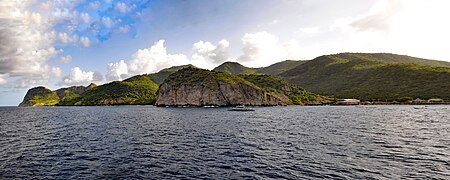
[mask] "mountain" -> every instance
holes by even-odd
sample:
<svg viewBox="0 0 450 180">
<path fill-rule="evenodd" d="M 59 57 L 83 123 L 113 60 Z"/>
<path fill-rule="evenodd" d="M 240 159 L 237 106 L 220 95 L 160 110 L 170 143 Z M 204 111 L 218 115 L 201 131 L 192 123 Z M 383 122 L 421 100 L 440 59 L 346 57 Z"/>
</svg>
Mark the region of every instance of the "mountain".
<svg viewBox="0 0 450 180">
<path fill-rule="evenodd" d="M 40 87 L 31 88 L 27 93 L 24 98 L 24 99 L 19 105 L 20 107 L 33 106 L 51 106 L 56 105 L 61 101 L 66 99 L 70 99 L 78 96 L 88 90 L 98 86 L 92 83 L 90 85 L 86 87 L 82 86 L 74 86 L 66 88 L 61 88 L 57 90 L 53 91 L 52 91 L 45 87 L 39 86 Z"/>
<path fill-rule="evenodd" d="M 236 62 L 224 62 L 224 63 L 213 69 L 213 71 L 226 73 L 231 74 L 256 74 L 257 72 L 256 68 L 252 68 L 246 67 Z"/>
<path fill-rule="evenodd" d="M 149 104 L 153 104 L 155 100 L 155 95 L 158 88 L 158 85 L 154 82 L 146 75 L 138 75 L 127 79 L 123 81 L 116 81 L 98 86 L 91 89 L 81 94 L 67 98 L 61 100 L 57 105 L 124 105 L 132 105 L 137 104 L 142 105 Z"/>
<path fill-rule="evenodd" d="M 318 104 L 330 102 L 325 97 L 309 92 L 294 85 L 290 84 L 285 81 L 269 75 L 235 75 L 196 68 L 192 67 L 188 67 L 180 70 L 170 75 L 161 85 L 157 93 L 156 102 L 156 106 L 183 106 L 187 105 L 192 106 L 219 105 L 217 106 L 246 105 L 281 105 L 298 104 L 302 105 L 307 104 Z"/>
<path fill-rule="evenodd" d="M 45 87 L 39 86 L 40 87 L 35 87 L 28 90 L 23 100 L 19 105 L 19 107 L 38 106 L 52 106 L 58 103 L 59 102 L 59 98 L 56 92 L 52 91 Z"/>
<path fill-rule="evenodd" d="M 313 92 L 329 96 L 344 98 L 356 98 L 364 100 L 373 100 L 373 99 L 393 101 L 408 97 L 425 99 L 436 98 L 450 99 L 450 63 L 448 62 L 429 60 L 400 55 L 381 53 L 368 54 L 366 53 L 342 53 L 338 54 L 321 56 L 280 74 L 280 77 L 290 82 L 301 86 Z"/>
<path fill-rule="evenodd" d="M 177 71 L 184 68 L 189 67 L 196 67 L 188 63 L 188 65 L 175 66 L 168 68 L 162 70 L 156 73 L 150 74 L 148 74 L 148 75 L 152 81 L 153 81 L 159 85 L 163 83 L 163 82 L 168 76 Z"/>
<path fill-rule="evenodd" d="M 301 61 L 287 60 L 285 61 L 279 62 L 269 66 L 260 68 L 252 68 L 246 67 L 236 62 L 226 62 L 213 69 L 213 71 L 220 72 L 222 72 L 230 74 L 264 74 L 273 75 L 275 76 L 283 72 L 291 69 L 297 66 L 306 62 L 308 61 Z"/>
<path fill-rule="evenodd" d="M 295 67 L 305 63 L 309 61 L 301 60 L 287 60 L 285 61 L 279 62 L 266 67 L 261 68 L 257 68 L 257 73 L 260 74 L 266 74 L 276 76 L 288 70 L 295 68 Z"/>
</svg>

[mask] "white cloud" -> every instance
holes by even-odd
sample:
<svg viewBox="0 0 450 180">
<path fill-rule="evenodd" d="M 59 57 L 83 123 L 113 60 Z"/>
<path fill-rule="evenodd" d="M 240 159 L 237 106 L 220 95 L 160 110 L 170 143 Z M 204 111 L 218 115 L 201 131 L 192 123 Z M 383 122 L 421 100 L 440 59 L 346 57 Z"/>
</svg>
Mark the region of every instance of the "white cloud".
<svg viewBox="0 0 450 180">
<path fill-rule="evenodd" d="M 42 2 L 39 6 L 40 8 L 44 10 L 48 10 L 48 9 L 52 8 L 52 1 L 48 0 L 50 1 Z"/>
<path fill-rule="evenodd" d="M 71 69 L 71 73 L 67 76 L 63 78 L 62 83 L 62 84 L 69 85 L 87 85 L 94 82 L 95 83 L 101 82 L 103 79 L 102 75 L 98 73 L 90 71 L 83 71 L 78 67 L 76 67 Z"/>
<path fill-rule="evenodd" d="M 52 69 L 51 70 L 53 75 L 57 77 L 60 77 L 62 74 L 62 72 L 60 68 L 58 67 L 52 67 Z"/>
<path fill-rule="evenodd" d="M 128 67 L 124 60 L 120 60 L 119 62 L 115 63 L 109 63 L 107 66 L 106 79 L 108 82 L 111 81 L 122 80 L 128 77 Z"/>
<path fill-rule="evenodd" d="M 96 2 L 90 2 L 86 7 L 86 9 L 91 10 L 95 10 L 99 8 L 100 6 L 100 2 L 98 1 L 94 1 Z"/>
<path fill-rule="evenodd" d="M 450 13 L 447 9 L 450 5 L 450 1 L 443 1 L 433 0 L 429 1 L 423 0 L 378 0 L 373 5 L 369 12 L 364 14 L 336 19 L 330 27 L 331 33 L 339 33 L 333 35 L 338 38 L 328 45 L 323 44 L 323 47 L 329 46 L 331 48 L 342 51 L 377 52 L 389 52 L 429 58 L 446 60 L 450 59 L 447 46 L 450 39 L 447 32 L 450 32 L 450 25 L 447 21 L 446 17 L 450 17 Z"/>
<path fill-rule="evenodd" d="M 81 47 L 85 47 L 85 48 L 90 46 L 91 42 L 90 44 L 90 39 L 87 37 L 81 37 L 80 39 L 80 43 Z"/>
<path fill-rule="evenodd" d="M 110 19 L 112 18 L 106 17 L 102 17 L 101 21 L 104 26 L 108 28 L 110 28 L 114 26 L 116 24 Z"/>
<path fill-rule="evenodd" d="M 119 28 L 114 31 L 117 33 L 128 33 L 130 30 L 130 26 L 128 25 L 123 25 L 125 26 L 120 26 Z"/>
<path fill-rule="evenodd" d="M 133 4 L 129 6 L 125 3 L 121 2 L 118 2 L 115 7 L 115 10 L 120 13 L 126 13 L 132 11 L 135 7 L 136 9 L 136 5 L 134 4 Z"/>
<path fill-rule="evenodd" d="M 121 13 L 126 13 L 128 8 L 127 9 L 127 5 L 125 3 L 121 2 L 120 2 L 116 4 L 115 9 L 117 11 Z"/>
<path fill-rule="evenodd" d="M 5 80 L 4 77 L 6 75 L 0 75 L 0 86 L 2 86 L 6 84 L 7 82 L 6 78 Z"/>
<path fill-rule="evenodd" d="M 57 39 L 62 43 L 72 43 L 78 41 L 78 36 L 76 35 L 70 35 L 64 32 L 59 32 L 57 36 Z"/>
<path fill-rule="evenodd" d="M 80 14 L 80 17 L 83 23 L 89 23 L 90 21 L 90 15 L 87 13 L 84 12 Z"/>
<path fill-rule="evenodd" d="M 279 39 L 275 36 L 264 31 L 264 32 L 251 33 L 247 33 L 242 37 L 243 49 L 242 47 L 243 54 L 236 60 L 246 65 L 252 67 L 256 67 L 267 66 L 276 62 L 288 59 L 297 59 L 300 52 L 298 42 L 294 40 L 292 40 L 286 43 L 280 44 Z"/>
<path fill-rule="evenodd" d="M 72 56 L 70 55 L 68 55 L 66 56 L 61 57 L 58 61 L 57 59 L 57 63 L 69 64 L 72 60 Z"/>
<path fill-rule="evenodd" d="M 307 34 L 315 34 L 320 32 L 320 28 L 318 27 L 303 27 L 305 28 L 300 28 L 299 31 L 300 33 Z"/>
<path fill-rule="evenodd" d="M 80 18 L 86 20 L 86 14 L 80 14 L 75 9 L 76 5 L 82 1 L 77 0 L 71 1 L 64 0 L 39 2 L 32 0 L 19 1 L 19 0 L 10 1 L 2 1 L 0 4 L 0 38 L 2 43 L 0 43 L 0 75 L 7 76 L 16 81 L 15 87 L 28 87 L 36 85 L 44 85 L 53 77 L 61 75 L 61 70 L 56 67 L 50 67 L 48 63 L 49 59 L 56 57 L 63 50 L 57 49 L 52 45 L 56 42 L 67 43 L 79 43 L 77 36 L 71 34 L 75 27 L 62 27 L 69 30 L 69 32 L 56 32 L 54 29 L 55 25 L 63 21 L 68 21 L 71 26 L 76 26 Z M 84 38 L 82 45 L 86 45 L 91 43 Z"/>
<path fill-rule="evenodd" d="M 167 54 L 166 47 L 164 47 L 164 40 L 160 40 L 154 43 L 150 48 L 140 49 L 132 55 L 132 59 L 128 62 L 128 69 L 129 73 L 133 75 L 138 74 L 152 73 L 165 68 L 173 66 L 186 64 L 189 62 L 186 56 L 182 54 L 174 54 L 176 55 Z"/>
<path fill-rule="evenodd" d="M 214 45 L 209 42 L 200 41 L 196 43 L 193 44 L 193 49 L 194 53 L 192 56 L 193 61 L 197 61 L 201 62 L 201 61 L 205 62 L 209 62 L 213 64 L 218 64 L 228 60 L 228 52 L 229 42 L 226 40 L 222 40 L 217 43 L 217 45 Z"/>
</svg>

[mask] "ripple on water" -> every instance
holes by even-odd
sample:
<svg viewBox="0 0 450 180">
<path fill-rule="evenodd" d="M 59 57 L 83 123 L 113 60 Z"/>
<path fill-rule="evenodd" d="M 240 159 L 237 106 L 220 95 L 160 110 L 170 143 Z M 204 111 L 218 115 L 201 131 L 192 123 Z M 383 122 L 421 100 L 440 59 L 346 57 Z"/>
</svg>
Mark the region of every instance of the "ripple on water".
<svg viewBox="0 0 450 180">
<path fill-rule="evenodd" d="M 159 179 L 163 178 L 210 179 L 313 179 L 317 178 L 338 179 L 398 179 L 403 178 L 434 179 L 448 179 L 450 175 L 450 109 L 445 106 L 432 106 L 425 110 L 418 110 L 410 106 L 373 106 L 373 108 L 337 107 L 270 107 L 258 108 L 253 112 L 241 113 L 231 112 L 224 108 L 158 108 L 150 106 L 121 106 L 119 107 L 80 107 L 0 108 L 0 179 L 100 179 Z"/>
</svg>

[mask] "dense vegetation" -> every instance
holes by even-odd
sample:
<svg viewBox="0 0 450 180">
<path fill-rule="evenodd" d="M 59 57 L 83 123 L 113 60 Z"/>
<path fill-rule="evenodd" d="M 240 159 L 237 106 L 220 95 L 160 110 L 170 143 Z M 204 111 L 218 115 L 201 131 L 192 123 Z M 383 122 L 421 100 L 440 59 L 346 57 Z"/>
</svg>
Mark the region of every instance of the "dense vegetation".
<svg viewBox="0 0 450 180">
<path fill-rule="evenodd" d="M 150 74 L 148 74 L 148 75 L 152 81 L 153 81 L 159 85 L 162 84 L 165 79 L 170 75 L 175 72 L 176 72 L 181 69 L 188 67 L 194 67 L 193 65 L 189 64 L 190 65 L 175 66 L 168 68 L 162 70 L 156 73 Z"/>
<path fill-rule="evenodd" d="M 389 54 L 372 54 L 350 53 L 322 56 L 280 74 L 281 77 L 288 81 L 299 85 L 311 91 L 325 95 L 344 98 L 356 98 L 364 100 L 400 101 L 405 98 L 419 98 L 424 99 L 437 98 L 450 99 L 450 63 L 444 62 L 427 60 L 405 56 Z M 441 65 L 440 67 L 429 65 Z"/>
<path fill-rule="evenodd" d="M 272 94 L 284 94 L 292 100 L 293 104 L 301 105 L 310 104 L 316 104 L 319 100 L 323 102 L 324 101 L 328 100 L 332 101 L 336 101 L 336 99 L 331 99 L 311 92 L 297 86 L 293 84 L 291 84 L 286 81 L 276 77 L 268 75 L 239 75 L 239 76 Z"/>
<path fill-rule="evenodd" d="M 313 93 L 339 98 L 356 98 L 364 100 L 398 101 L 403 102 L 418 98 L 425 99 L 435 98 L 450 99 L 450 62 L 437 61 L 385 53 L 343 53 L 323 56 L 307 61 L 295 61 L 289 60 L 274 64 L 270 66 L 261 68 L 249 68 L 234 62 L 226 62 L 211 71 L 199 69 L 191 65 L 177 66 L 165 69 L 153 74 L 135 76 L 125 80 L 113 82 L 99 86 L 92 84 L 87 87 L 79 86 L 73 86 L 52 91 L 44 87 L 37 87 L 30 89 L 20 106 L 80 105 L 150 104 L 154 103 L 158 86 L 165 81 L 174 82 L 179 85 L 194 83 L 200 83 L 206 87 L 216 87 L 217 80 L 229 83 L 241 83 L 261 89 L 274 96 L 285 95 L 296 104 L 313 104 L 316 99 L 328 99 Z M 174 73 L 180 70 L 180 73 Z"/>
<path fill-rule="evenodd" d="M 59 102 L 59 98 L 56 93 L 44 87 L 40 86 L 41 87 L 36 87 L 29 90 L 23 101 L 19 106 L 52 106 Z"/>
<path fill-rule="evenodd" d="M 199 84 L 199 82 L 202 86 L 209 87 L 215 87 L 216 83 L 216 80 L 222 81 L 228 83 L 234 84 L 241 83 L 260 88 L 242 78 L 238 76 L 230 74 L 211 71 L 193 67 L 189 67 L 179 70 L 178 72 L 171 75 L 167 78 L 165 82 L 175 84 L 175 86 L 179 86 L 188 84 Z"/>
<path fill-rule="evenodd" d="M 158 88 L 158 85 L 151 80 L 147 75 L 137 75 L 123 81 L 116 81 L 99 86 L 91 89 L 85 92 L 80 95 L 71 96 L 71 98 L 66 98 L 56 105 L 120 105 L 149 104 L 153 104 L 155 100 L 155 95 Z"/>
<path fill-rule="evenodd" d="M 308 61 L 300 61 L 286 60 L 266 67 L 258 68 L 252 68 L 246 67 L 236 62 L 226 62 L 213 69 L 213 71 L 222 72 L 230 74 L 264 74 L 271 75 L 275 76 L 281 73 L 291 69 L 297 66 L 306 62 Z"/>
<path fill-rule="evenodd" d="M 322 103 L 331 99 L 318 95 L 296 86 L 276 77 L 269 75 L 243 74 L 237 75 L 206 70 L 192 67 L 190 67 L 181 70 L 171 75 L 166 79 L 165 83 L 169 83 L 174 86 L 198 84 L 211 89 L 217 87 L 217 81 L 219 81 L 231 84 L 245 84 L 255 88 L 263 90 L 267 93 L 274 97 L 285 95 L 292 101 L 287 104 L 307 105 L 310 104 L 317 104 Z"/>
</svg>

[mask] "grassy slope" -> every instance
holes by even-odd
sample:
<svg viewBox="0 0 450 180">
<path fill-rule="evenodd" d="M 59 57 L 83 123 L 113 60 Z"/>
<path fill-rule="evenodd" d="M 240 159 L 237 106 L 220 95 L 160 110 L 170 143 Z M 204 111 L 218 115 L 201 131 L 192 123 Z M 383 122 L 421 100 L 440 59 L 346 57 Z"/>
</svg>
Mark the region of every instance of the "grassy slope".
<svg viewBox="0 0 450 180">
<path fill-rule="evenodd" d="M 163 82 L 168 76 L 177 71 L 184 68 L 189 67 L 194 67 L 193 65 L 189 64 L 190 65 L 175 66 L 168 68 L 162 70 L 156 73 L 150 74 L 148 75 L 152 81 L 153 81 L 159 85 L 163 83 Z"/>
<path fill-rule="evenodd" d="M 58 105 L 73 105 L 81 100 L 81 105 L 105 105 L 136 104 L 153 104 L 155 100 L 155 96 L 158 86 L 158 85 L 151 80 L 147 75 L 137 75 L 123 81 L 116 81 L 106 84 L 95 87 L 78 96 L 61 101 Z"/>
<path fill-rule="evenodd" d="M 241 83 L 246 84 L 258 89 L 263 89 L 268 93 L 276 97 L 278 93 L 284 94 L 292 100 L 294 104 L 303 105 L 312 104 L 316 104 L 318 100 L 322 100 L 326 99 L 325 97 L 315 94 L 300 88 L 281 79 L 268 75 L 235 75 L 231 74 L 212 71 L 205 70 L 197 68 L 190 67 L 181 70 L 171 75 L 166 79 L 165 83 L 171 83 L 176 86 L 197 84 L 201 84 L 203 86 L 212 88 L 216 87 L 216 81 L 220 81 L 233 84 Z"/>
<path fill-rule="evenodd" d="M 322 99 L 324 100 L 329 98 L 319 95 L 308 91 L 286 81 L 273 76 L 267 75 L 239 75 L 239 76 L 260 87 L 268 92 L 275 94 L 280 93 L 285 95 L 291 99 L 294 104 L 300 105 L 313 104 L 317 104 L 318 99 Z"/>
<path fill-rule="evenodd" d="M 297 66 L 306 62 L 308 61 L 301 61 L 287 60 L 285 61 L 279 62 L 266 67 L 258 68 L 252 68 L 246 67 L 236 62 L 226 62 L 213 69 L 213 71 L 222 72 L 232 74 L 266 74 L 275 76 L 283 72 L 291 69 Z"/>
<path fill-rule="evenodd" d="M 305 88 L 314 92 L 326 95 L 345 98 L 357 98 L 365 100 L 379 99 L 382 100 L 396 100 L 405 97 L 409 97 L 426 99 L 433 98 L 439 98 L 450 99 L 450 67 L 434 67 L 428 65 L 439 65 L 446 66 L 450 63 L 437 61 L 432 61 L 404 56 L 389 54 L 374 54 L 344 53 L 335 55 L 322 56 L 281 74 L 281 77 L 289 81 L 300 85 Z"/>
<path fill-rule="evenodd" d="M 29 90 L 30 91 L 35 91 L 31 94 L 27 94 L 20 106 L 27 106 L 25 105 L 34 106 L 52 106 L 59 102 L 59 98 L 56 93 L 52 91 L 47 88 L 40 86 L 41 87 L 36 87 Z"/>
</svg>

